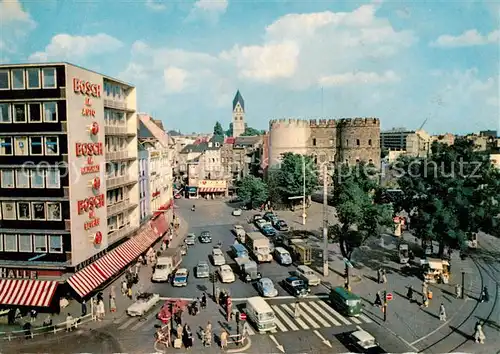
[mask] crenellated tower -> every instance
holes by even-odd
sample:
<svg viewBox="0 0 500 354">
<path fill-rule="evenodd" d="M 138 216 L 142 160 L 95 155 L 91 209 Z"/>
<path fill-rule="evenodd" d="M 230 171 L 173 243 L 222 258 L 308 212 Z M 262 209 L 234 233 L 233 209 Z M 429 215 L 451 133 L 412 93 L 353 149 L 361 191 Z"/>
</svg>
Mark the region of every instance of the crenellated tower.
<svg viewBox="0 0 500 354">
<path fill-rule="evenodd" d="M 232 117 L 233 137 L 237 137 L 241 135 L 245 132 L 245 107 L 244 100 L 239 90 L 238 90 L 233 100 L 233 106 L 232 104 L 233 110 Z"/>
</svg>

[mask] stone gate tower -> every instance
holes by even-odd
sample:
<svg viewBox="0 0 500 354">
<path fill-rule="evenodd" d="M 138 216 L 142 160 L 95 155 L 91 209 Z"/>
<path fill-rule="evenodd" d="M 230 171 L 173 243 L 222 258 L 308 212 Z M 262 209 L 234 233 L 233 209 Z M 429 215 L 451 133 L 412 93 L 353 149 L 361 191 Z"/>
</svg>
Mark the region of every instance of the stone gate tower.
<svg viewBox="0 0 500 354">
<path fill-rule="evenodd" d="M 233 133 L 233 137 L 237 137 L 241 135 L 245 132 L 245 109 L 244 100 L 239 90 L 238 90 L 233 100 L 233 106 L 232 104 L 233 110 L 232 119 Z"/>
</svg>

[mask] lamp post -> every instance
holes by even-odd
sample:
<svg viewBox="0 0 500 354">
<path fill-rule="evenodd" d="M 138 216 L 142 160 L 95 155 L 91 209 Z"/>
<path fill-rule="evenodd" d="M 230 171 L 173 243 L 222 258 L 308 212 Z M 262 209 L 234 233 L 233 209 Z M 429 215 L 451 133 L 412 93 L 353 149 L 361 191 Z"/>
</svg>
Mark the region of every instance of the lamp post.
<svg viewBox="0 0 500 354">
<path fill-rule="evenodd" d="M 303 179 L 303 190 L 302 201 L 303 207 L 302 220 L 302 224 L 305 225 L 306 223 L 306 170 L 305 157 L 306 156 L 302 155 L 302 159 Z"/>
</svg>

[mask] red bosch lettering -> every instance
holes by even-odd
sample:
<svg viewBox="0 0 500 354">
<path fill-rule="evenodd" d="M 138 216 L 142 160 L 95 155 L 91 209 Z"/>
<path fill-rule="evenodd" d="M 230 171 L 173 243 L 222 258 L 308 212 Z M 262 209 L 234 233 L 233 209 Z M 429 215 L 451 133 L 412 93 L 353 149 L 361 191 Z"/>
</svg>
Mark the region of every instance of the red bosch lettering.
<svg viewBox="0 0 500 354">
<path fill-rule="evenodd" d="M 89 197 L 83 200 L 78 201 L 77 204 L 77 210 L 79 215 L 80 215 L 91 210 L 93 210 L 99 208 L 104 207 L 105 203 L 105 198 L 104 194 L 101 194 L 101 195 Z"/>
<path fill-rule="evenodd" d="M 97 142 L 95 143 L 76 143 L 75 148 L 77 157 L 84 156 L 99 156 L 103 155 L 103 146 L 102 142 Z"/>
</svg>

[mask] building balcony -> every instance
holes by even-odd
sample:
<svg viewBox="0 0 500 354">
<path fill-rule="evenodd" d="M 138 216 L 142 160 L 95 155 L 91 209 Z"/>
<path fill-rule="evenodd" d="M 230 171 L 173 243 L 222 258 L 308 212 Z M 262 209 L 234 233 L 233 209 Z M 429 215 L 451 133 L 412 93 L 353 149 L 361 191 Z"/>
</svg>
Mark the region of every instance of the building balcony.
<svg viewBox="0 0 500 354">
<path fill-rule="evenodd" d="M 131 227 L 130 224 L 130 220 L 128 223 L 115 230 L 111 229 L 108 228 L 108 244 L 110 245 L 126 237 L 131 235 L 137 231 L 138 227 Z"/>
<path fill-rule="evenodd" d="M 122 136 L 135 135 L 133 134 L 129 134 L 128 131 L 128 127 L 125 125 L 118 125 L 106 124 L 105 122 L 105 135 L 115 135 Z"/>
<path fill-rule="evenodd" d="M 129 112 L 134 112 L 135 110 L 128 107 L 127 106 L 126 102 L 109 99 L 104 99 L 104 107 L 106 108 L 110 108 L 118 110 L 121 110 Z"/>
<path fill-rule="evenodd" d="M 137 180 L 132 179 L 128 176 L 121 176 L 117 177 L 107 178 L 106 185 L 108 190 L 127 185 L 129 185 L 137 183 Z"/>
<path fill-rule="evenodd" d="M 123 212 L 124 211 L 128 210 L 137 206 L 137 203 L 131 203 L 129 198 L 125 199 L 120 202 L 114 204 L 107 207 L 107 216 L 109 217 Z"/>
<path fill-rule="evenodd" d="M 123 151 L 106 152 L 105 157 L 106 155 L 106 161 L 125 160 L 135 160 L 136 158 L 135 156 L 131 156 L 127 150 L 121 150 Z"/>
</svg>

